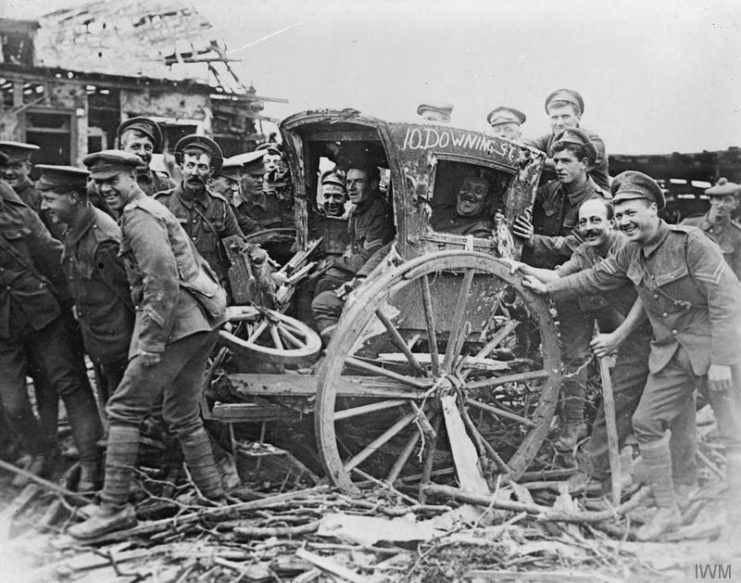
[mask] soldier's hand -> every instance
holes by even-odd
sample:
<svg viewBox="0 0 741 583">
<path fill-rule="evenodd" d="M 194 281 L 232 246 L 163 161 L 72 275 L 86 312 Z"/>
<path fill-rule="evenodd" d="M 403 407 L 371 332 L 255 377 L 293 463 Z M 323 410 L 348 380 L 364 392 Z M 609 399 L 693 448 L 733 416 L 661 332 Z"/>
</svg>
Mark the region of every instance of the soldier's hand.
<svg viewBox="0 0 741 583">
<path fill-rule="evenodd" d="M 161 353 L 157 352 L 151 352 L 143 350 L 138 350 L 137 355 L 141 360 L 141 362 L 144 366 L 149 367 L 158 364 L 161 360 Z"/>
<path fill-rule="evenodd" d="M 591 340 L 590 345 L 591 349 L 597 357 L 603 358 L 608 356 L 617 350 L 619 343 L 618 337 L 613 333 L 605 333 L 601 334 L 598 334 Z"/>
<path fill-rule="evenodd" d="M 523 277 L 523 286 L 529 289 L 538 294 L 547 294 L 547 289 L 546 284 L 542 282 L 538 279 L 530 275 Z"/>
<path fill-rule="evenodd" d="M 711 364 L 708 370 L 708 388 L 712 391 L 729 391 L 732 386 L 732 377 L 731 366 L 715 364 Z"/>
<path fill-rule="evenodd" d="M 524 216 L 518 216 L 512 224 L 512 233 L 519 238 L 523 239 L 524 243 L 529 246 L 531 245 L 534 237 L 534 229 L 532 224 L 529 219 Z"/>
<path fill-rule="evenodd" d="M 508 265 L 510 274 L 514 274 L 518 272 L 518 271 L 522 271 L 524 264 L 515 260 L 508 258 L 503 257 L 499 259 Z"/>
</svg>

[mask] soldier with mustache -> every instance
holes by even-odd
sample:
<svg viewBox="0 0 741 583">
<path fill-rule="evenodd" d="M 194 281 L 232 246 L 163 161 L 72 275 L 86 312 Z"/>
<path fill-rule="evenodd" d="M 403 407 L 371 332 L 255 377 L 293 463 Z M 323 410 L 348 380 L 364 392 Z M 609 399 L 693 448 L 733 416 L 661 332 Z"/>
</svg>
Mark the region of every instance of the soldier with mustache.
<svg viewBox="0 0 741 583">
<path fill-rule="evenodd" d="M 492 234 L 494 226 L 489 216 L 490 204 L 489 200 L 491 187 L 490 181 L 483 177 L 473 176 L 463 177 L 456 199 L 455 206 L 436 209 L 431 218 L 431 226 L 435 231 L 461 235 L 471 235 L 481 238 L 489 238 Z"/>
</svg>

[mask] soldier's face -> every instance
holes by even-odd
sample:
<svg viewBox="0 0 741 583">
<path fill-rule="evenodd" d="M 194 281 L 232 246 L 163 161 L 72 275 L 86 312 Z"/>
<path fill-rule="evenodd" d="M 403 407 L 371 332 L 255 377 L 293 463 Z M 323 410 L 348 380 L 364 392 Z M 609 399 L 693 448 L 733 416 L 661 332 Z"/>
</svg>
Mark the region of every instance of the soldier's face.
<svg viewBox="0 0 741 583">
<path fill-rule="evenodd" d="M 442 112 L 438 111 L 430 110 L 426 110 L 420 115 L 424 120 L 435 123 L 446 123 L 450 121 L 450 117 Z"/>
<path fill-rule="evenodd" d="M 333 217 L 341 217 L 344 212 L 344 204 L 347 199 L 344 189 L 340 186 L 335 184 L 327 184 L 322 186 L 322 206 L 326 216 Z"/>
<path fill-rule="evenodd" d="M 359 169 L 349 169 L 346 175 L 346 188 L 349 199 L 353 204 L 358 204 L 368 199 L 373 191 L 374 185 L 370 183 L 367 173 L 363 170 Z"/>
<path fill-rule="evenodd" d="M 643 199 L 635 199 L 618 202 L 615 206 L 615 219 L 617 227 L 628 236 L 630 240 L 640 244 L 648 242 L 654 234 L 658 224 L 658 210 L 656 204 Z"/>
<path fill-rule="evenodd" d="M 501 123 L 491 127 L 491 133 L 494 137 L 507 139 L 510 140 L 518 140 L 521 136 L 521 132 L 520 125 L 514 122 L 508 123 Z"/>
<path fill-rule="evenodd" d="M 727 195 L 725 196 L 714 196 L 710 197 L 710 205 L 709 217 L 712 222 L 720 221 L 731 215 L 738 205 L 738 198 L 734 195 Z"/>
<path fill-rule="evenodd" d="M 41 210 L 47 218 L 56 224 L 65 223 L 70 224 L 80 206 L 80 200 L 76 194 L 68 193 L 60 193 L 53 191 L 43 191 L 41 194 Z"/>
<path fill-rule="evenodd" d="M 614 228 L 614 221 L 607 218 L 607 208 L 601 201 L 591 200 L 582 204 L 579 210 L 578 229 L 586 244 L 590 246 L 597 247 L 603 245 L 607 241 L 609 234 Z"/>
<path fill-rule="evenodd" d="M 554 134 L 563 129 L 571 127 L 578 127 L 580 117 L 573 106 L 569 104 L 564 104 L 562 105 L 552 105 L 548 110 L 551 127 Z"/>
<path fill-rule="evenodd" d="M 183 182 L 186 189 L 198 191 L 202 189 L 208 182 L 212 173 L 210 157 L 206 153 L 192 154 L 185 153 L 183 156 L 183 162 L 181 167 L 183 176 Z"/>
<path fill-rule="evenodd" d="M 138 131 L 132 130 L 124 132 L 121 138 L 121 149 L 125 151 L 136 155 L 140 157 L 146 166 L 150 164 L 154 150 L 154 145 L 151 139 Z"/>
<path fill-rule="evenodd" d="M 280 154 L 271 154 L 267 153 L 269 154 L 265 154 L 263 158 L 267 174 L 268 173 L 275 171 L 281 172 L 283 170 L 282 157 Z"/>
<path fill-rule="evenodd" d="M 484 212 L 486 208 L 489 185 L 483 178 L 470 177 L 466 177 L 460 187 L 457 197 L 456 211 L 458 215 L 466 217 L 472 216 L 476 216 Z"/>
<path fill-rule="evenodd" d="M 569 184 L 584 177 L 587 171 L 587 159 L 578 159 L 576 155 L 568 150 L 563 150 L 554 154 L 553 159 L 558 180 L 563 184 Z"/>
<path fill-rule="evenodd" d="M 26 161 L 18 161 L 0 166 L 0 174 L 2 177 L 11 187 L 16 188 L 28 179 L 31 168 L 30 162 Z"/>
<path fill-rule="evenodd" d="M 134 171 L 129 172 L 121 171 L 109 178 L 105 179 L 94 179 L 95 185 L 98 191 L 105 201 L 109 209 L 120 213 L 123 208 L 132 198 L 138 187 Z"/>
<path fill-rule="evenodd" d="M 209 186 L 213 191 L 226 197 L 230 197 L 234 194 L 239 194 L 239 181 L 234 180 L 225 176 L 220 176 L 210 181 Z"/>
</svg>

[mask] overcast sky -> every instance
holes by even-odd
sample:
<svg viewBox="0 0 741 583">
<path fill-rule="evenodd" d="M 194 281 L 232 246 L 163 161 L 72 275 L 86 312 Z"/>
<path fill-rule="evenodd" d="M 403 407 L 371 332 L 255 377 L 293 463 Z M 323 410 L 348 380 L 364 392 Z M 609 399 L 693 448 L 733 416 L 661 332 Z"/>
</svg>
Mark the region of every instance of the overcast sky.
<svg viewBox="0 0 741 583">
<path fill-rule="evenodd" d="M 244 81 L 253 83 L 260 95 L 289 98 L 289 105 L 267 105 L 266 114 L 279 117 L 313 107 L 351 107 L 389 119 L 413 119 L 418 102 L 433 99 L 454 102 L 453 125 L 483 130 L 487 112 L 504 103 L 520 108 L 529 116 L 523 133 L 534 136 L 548 131 L 543 99 L 554 89 L 564 87 L 580 90 L 587 104 L 581 124 L 600 133 L 610 153 L 658 153 L 722 149 L 741 144 L 741 2 L 737 0 L 478 0 L 394 0 L 324 0 L 192 0 L 198 10 L 220 30 L 233 56 L 243 61 L 233 64 Z M 75 0 L 1 0 L 10 16 L 27 17 L 79 2 Z M 254 45 L 259 38 L 284 30 Z"/>
</svg>

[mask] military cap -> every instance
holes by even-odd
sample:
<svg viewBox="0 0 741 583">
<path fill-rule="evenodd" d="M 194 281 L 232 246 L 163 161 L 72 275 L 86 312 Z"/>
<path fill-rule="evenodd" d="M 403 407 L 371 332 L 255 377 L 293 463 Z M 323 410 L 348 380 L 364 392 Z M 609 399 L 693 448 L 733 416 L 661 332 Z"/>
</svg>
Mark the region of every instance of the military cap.
<svg viewBox="0 0 741 583">
<path fill-rule="evenodd" d="M 517 109 L 505 106 L 501 106 L 492 110 L 487 117 L 487 121 L 490 126 L 494 126 L 509 123 L 515 123 L 520 125 L 526 122 L 526 115 Z"/>
<path fill-rule="evenodd" d="M 83 159 L 83 162 L 87 167 L 90 172 L 90 176 L 94 179 L 106 180 L 121 172 L 129 172 L 143 165 L 142 159 L 138 156 L 121 150 L 106 150 L 90 154 Z"/>
<path fill-rule="evenodd" d="M 611 184 L 610 188 L 614 204 L 629 200 L 642 199 L 656 203 L 658 210 L 662 209 L 665 205 L 665 199 L 663 191 L 656 181 L 649 176 L 641 172 L 628 170 L 621 173 L 614 178 Z"/>
<path fill-rule="evenodd" d="M 231 163 L 237 163 L 245 167 L 254 164 L 258 165 L 263 157 L 268 152 L 265 150 L 255 150 L 255 151 L 238 154 L 229 158 L 224 161 L 224 164 Z"/>
<path fill-rule="evenodd" d="M 218 176 L 222 176 L 232 180 L 237 181 L 240 179 L 240 174 L 242 170 L 243 164 L 233 160 L 233 158 L 227 158 L 223 163 L 220 171 Z"/>
<path fill-rule="evenodd" d="M 202 135 L 190 134 L 180 139 L 175 146 L 175 155 L 177 163 L 182 163 L 182 157 L 185 150 L 191 148 L 199 149 L 210 157 L 214 176 L 220 172 L 223 162 L 223 153 L 220 147 L 214 140 Z"/>
<path fill-rule="evenodd" d="M 704 191 L 707 196 L 718 196 L 737 195 L 741 190 L 741 185 L 729 181 L 725 178 L 719 178 L 716 184 L 712 187 Z"/>
<path fill-rule="evenodd" d="M 40 177 L 36 184 L 36 188 L 41 191 L 66 190 L 78 190 L 87 193 L 87 180 L 90 174 L 87 170 L 71 166 L 38 164 L 36 168 L 41 171 Z"/>
<path fill-rule="evenodd" d="M 7 159 L 3 164 L 10 164 L 21 161 L 28 161 L 33 153 L 39 150 L 39 146 L 33 144 L 10 141 L 0 141 L 0 152 L 2 152 Z"/>
<path fill-rule="evenodd" d="M 330 170 L 325 172 L 321 176 L 320 181 L 321 185 L 335 185 L 345 189 L 345 180 L 338 174 L 336 170 Z"/>
<path fill-rule="evenodd" d="M 153 148 L 155 153 L 160 153 L 163 143 L 163 137 L 161 129 L 157 122 L 147 117 L 135 117 L 124 121 L 119 126 L 117 132 L 117 137 L 120 145 L 120 139 L 124 132 L 128 130 L 136 130 L 148 136 L 153 141 Z"/>
<path fill-rule="evenodd" d="M 596 160 L 598 153 L 596 147 L 585 131 L 579 128 L 565 128 L 556 134 L 551 145 L 551 150 L 553 150 L 554 146 L 559 143 L 573 144 L 583 147 L 587 155 L 589 162 L 592 163 Z"/>
<path fill-rule="evenodd" d="M 584 101 L 581 95 L 576 91 L 564 88 L 558 89 L 550 94 L 545 101 L 545 109 L 547 114 L 551 101 L 562 101 L 570 103 L 576 106 L 579 115 L 583 114 L 584 110 Z"/>
<path fill-rule="evenodd" d="M 262 151 L 267 154 L 276 155 L 283 155 L 283 151 L 279 144 L 272 142 L 267 142 L 257 146 L 256 151 Z"/>
<path fill-rule="evenodd" d="M 426 111 L 433 111 L 438 112 L 444 115 L 449 117 L 451 115 L 455 105 L 445 102 L 427 102 L 419 105 L 417 109 L 417 114 L 422 115 Z"/>
</svg>

